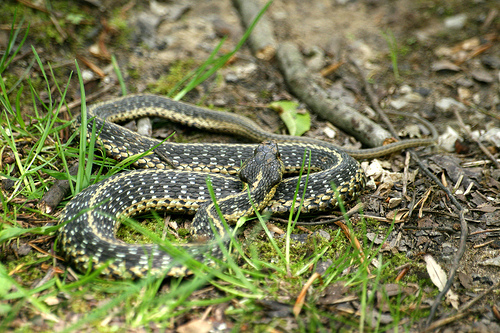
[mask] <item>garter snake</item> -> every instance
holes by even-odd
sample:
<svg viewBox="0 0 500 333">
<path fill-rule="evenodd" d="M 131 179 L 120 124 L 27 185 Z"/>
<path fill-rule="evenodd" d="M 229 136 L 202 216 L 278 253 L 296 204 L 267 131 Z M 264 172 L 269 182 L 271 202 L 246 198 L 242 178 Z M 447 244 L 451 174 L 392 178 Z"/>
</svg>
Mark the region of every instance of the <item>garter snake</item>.
<svg viewBox="0 0 500 333">
<path fill-rule="evenodd" d="M 358 162 L 352 157 L 365 158 L 380 156 L 405 148 L 433 144 L 433 139 L 408 140 L 375 149 L 346 151 L 326 142 L 310 138 L 281 135 L 266 132 L 248 118 L 226 112 L 213 111 L 154 95 L 131 95 L 91 105 L 87 111 L 87 133 L 92 133 L 93 126 L 98 131 L 100 141 L 108 155 L 119 161 L 140 154 L 144 154 L 134 163 L 138 170 L 120 173 L 87 188 L 73 198 L 66 206 L 60 218 L 62 222 L 68 222 L 60 230 L 62 250 L 69 261 L 82 271 L 103 266 L 107 261 L 113 260 L 101 273 L 111 278 L 140 278 L 148 274 L 180 276 L 187 273 L 187 268 L 181 263 L 176 263 L 172 256 L 155 245 L 141 245 L 127 244 L 115 238 L 115 234 L 121 219 L 151 210 L 164 210 L 170 213 L 196 214 L 192 224 L 192 232 L 209 240 L 214 238 L 210 221 L 219 236 L 226 242 L 228 233 L 220 217 L 216 214 L 206 185 L 206 178 L 209 173 L 218 203 L 222 203 L 224 219 L 233 224 L 239 217 L 253 214 L 253 208 L 246 191 L 242 189 L 241 180 L 245 181 L 258 208 L 276 214 L 289 213 L 292 209 L 307 213 L 332 210 L 338 206 L 338 197 L 344 201 L 353 201 L 365 186 L 365 175 Z M 146 116 L 157 116 L 196 128 L 235 134 L 257 142 L 273 141 L 265 144 L 170 143 L 142 136 L 115 123 Z M 217 244 L 210 242 L 204 245 L 182 245 L 197 260 L 209 263 L 223 256 Z M 275 183 L 267 180 L 276 175 L 255 166 L 260 164 L 262 150 L 274 170 L 282 170 L 285 174 L 297 174 L 305 164 L 311 173 L 306 177 L 290 176 Z M 252 171 L 252 176 L 242 174 L 247 168 Z M 264 198 L 256 192 L 269 194 Z M 295 193 L 299 194 L 296 203 L 294 199 Z M 332 185 L 339 191 L 337 197 Z M 247 159 L 239 174 L 240 166 Z M 153 153 L 146 154 L 154 147 Z"/>
</svg>

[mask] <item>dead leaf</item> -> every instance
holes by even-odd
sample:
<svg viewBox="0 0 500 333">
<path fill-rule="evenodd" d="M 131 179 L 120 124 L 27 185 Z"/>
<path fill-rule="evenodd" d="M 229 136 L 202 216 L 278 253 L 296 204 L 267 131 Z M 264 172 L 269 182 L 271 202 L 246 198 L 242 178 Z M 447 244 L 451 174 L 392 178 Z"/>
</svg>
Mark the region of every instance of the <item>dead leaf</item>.
<svg viewBox="0 0 500 333">
<path fill-rule="evenodd" d="M 395 224 L 396 223 L 400 223 L 405 221 L 408 215 L 409 211 L 409 210 L 405 208 L 403 209 L 389 211 L 386 215 L 386 218 L 389 220 L 393 220 Z"/>
<path fill-rule="evenodd" d="M 427 254 L 428 255 L 424 255 L 424 260 L 426 263 L 426 267 L 432 282 L 435 284 L 439 291 L 443 290 L 447 280 L 447 276 L 445 271 L 441 267 L 435 260 L 432 256 Z M 458 295 L 456 294 L 450 289 L 446 294 L 446 299 L 454 308 L 458 310 Z"/>
<path fill-rule="evenodd" d="M 496 207 L 491 205 L 491 204 L 486 203 L 481 205 L 480 205 L 473 211 L 479 211 L 487 213 L 491 213 L 496 211 L 496 210 L 500 208 L 500 207 Z"/>
<path fill-rule="evenodd" d="M 306 295 L 309 288 L 316 279 L 320 279 L 321 275 L 320 274 L 315 272 L 312 275 L 308 280 L 302 289 L 299 295 L 293 308 L 293 312 L 295 316 L 299 315 L 304 304 Z"/>
<path fill-rule="evenodd" d="M 195 319 L 177 328 L 177 332 L 182 333 L 206 333 L 210 332 L 213 328 L 213 326 L 211 322 L 206 320 L 200 319 Z"/>
<path fill-rule="evenodd" d="M 475 183 L 474 179 L 481 179 L 481 170 L 474 168 L 468 168 L 466 169 L 460 166 L 461 160 L 455 157 L 447 155 L 434 155 L 429 159 L 433 162 L 438 166 L 446 171 L 447 176 L 453 181 L 453 186 L 457 183 L 461 175 L 463 175 L 462 184 L 463 188 L 467 188 L 471 182 Z"/>
<path fill-rule="evenodd" d="M 458 278 L 460 282 L 464 288 L 469 290 L 472 289 L 473 285 L 472 284 L 472 278 L 470 275 L 466 274 L 463 272 L 458 272 Z"/>
</svg>

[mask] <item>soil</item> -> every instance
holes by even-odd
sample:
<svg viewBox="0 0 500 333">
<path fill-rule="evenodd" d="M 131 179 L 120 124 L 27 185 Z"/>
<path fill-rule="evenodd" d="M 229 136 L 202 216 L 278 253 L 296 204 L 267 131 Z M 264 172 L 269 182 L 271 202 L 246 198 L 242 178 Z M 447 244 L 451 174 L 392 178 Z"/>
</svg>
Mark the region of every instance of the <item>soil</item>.
<svg viewBox="0 0 500 333">
<path fill-rule="evenodd" d="M 416 150 L 421 159 L 455 194 L 458 201 L 468 210 L 466 214 L 469 230 L 465 254 L 460 260 L 458 271 L 452 290 L 458 294 L 458 307 L 462 306 L 499 281 L 500 265 L 500 217 L 498 211 L 500 173 L 479 148 L 474 139 L 479 138 L 489 152 L 498 159 L 500 120 L 499 82 L 500 78 L 499 1 L 476 0 L 438 1 L 387 0 L 345 1 L 291 1 L 275 0 L 267 14 L 273 25 L 277 42 L 292 41 L 300 47 L 309 68 L 328 93 L 378 121 L 366 91 L 364 78 L 371 85 L 382 109 L 414 113 L 432 122 L 440 134 L 440 145 Z M 150 92 L 165 93 L 185 73 L 208 58 L 223 36 L 228 36 L 221 51 L 229 51 L 236 45 L 244 32 L 238 12 L 230 1 L 168 1 L 141 3 L 129 8 L 125 1 L 82 1 L 79 5 L 83 12 L 96 18 L 94 25 L 76 48 L 70 41 L 71 34 L 55 48 L 39 39 L 28 39 L 45 61 L 69 70 L 74 69 L 71 60 L 83 56 L 105 72 L 103 76 L 80 62 L 85 72 L 87 95 L 117 81 L 106 52 L 116 56 L 130 92 Z M 409 208 L 414 210 L 410 218 L 397 223 L 387 242 L 391 253 L 402 253 L 423 263 L 423 253 L 431 255 L 447 271 L 453 265 L 460 241 L 460 222 L 455 208 L 445 193 L 420 171 L 413 182 L 409 183 L 406 192 L 400 184 L 376 178 L 362 196 L 366 215 L 384 217 L 389 221 L 393 213 Z M 188 94 L 184 101 L 227 109 L 251 117 L 269 131 L 285 132 L 279 116 L 264 106 L 273 101 L 294 98 L 288 90 L 275 62 L 256 59 L 245 45 L 220 72 Z M 496 289 L 471 307 L 460 321 L 451 322 L 443 331 L 500 331 L 499 318 L 494 315 L 500 299 Z M 354 139 L 335 129 L 333 138 L 324 133 L 333 126 L 313 114 L 312 128 L 306 135 L 353 147 L 361 147 Z M 400 175 L 404 174 L 405 154 L 399 153 L 382 159 L 385 170 Z M 401 117 L 393 119 L 398 130 L 418 136 L 429 134 L 423 126 L 415 128 Z M 452 313 L 452 304 L 442 301 L 437 318 Z M 199 133 L 175 127 L 188 140 L 199 140 Z M 70 86 L 69 100 L 79 98 L 76 80 Z M 237 139 L 218 136 L 203 137 L 203 140 L 233 142 Z M 100 100 L 119 95 L 119 87 L 115 84 Z M 112 19 L 118 16 L 128 28 L 115 30 Z M 338 69 L 322 76 L 319 71 L 339 63 Z M 20 62 L 14 62 L 9 71 L 22 74 Z M 360 64 L 362 75 L 351 65 L 354 61 Z M 455 113 L 459 112 L 468 131 L 460 123 Z M 419 168 L 410 162 L 409 173 Z M 31 29 L 35 31 L 42 28 L 35 25 Z M 182 73 L 176 78 L 175 69 Z"/>
</svg>

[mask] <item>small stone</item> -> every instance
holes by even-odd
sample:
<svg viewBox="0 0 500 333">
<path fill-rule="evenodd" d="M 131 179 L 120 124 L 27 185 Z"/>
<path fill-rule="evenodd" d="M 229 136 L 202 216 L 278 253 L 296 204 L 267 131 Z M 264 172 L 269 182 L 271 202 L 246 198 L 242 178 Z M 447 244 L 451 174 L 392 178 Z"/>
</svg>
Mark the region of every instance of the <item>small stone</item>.
<svg viewBox="0 0 500 333">
<path fill-rule="evenodd" d="M 223 20 L 218 18 L 213 21 L 213 25 L 215 32 L 218 37 L 230 36 L 234 35 L 234 30 L 233 32 L 234 27 Z"/>
<path fill-rule="evenodd" d="M 329 127 L 325 127 L 324 129 L 323 127 L 323 132 L 327 137 L 331 139 L 335 138 L 336 134 L 335 130 L 333 130 L 333 129 Z"/>
<path fill-rule="evenodd" d="M 16 243 L 14 244 L 13 242 L 12 248 L 16 251 L 19 256 L 24 256 L 28 255 L 31 251 L 32 250 L 31 246 L 26 243 L 22 243 L 18 244 Z"/>
<path fill-rule="evenodd" d="M 452 107 L 457 107 L 462 110 L 466 110 L 466 109 L 465 105 L 459 102 L 452 98 L 446 97 L 445 97 L 436 102 L 435 107 L 442 111 L 450 111 Z"/>
<path fill-rule="evenodd" d="M 423 99 L 423 98 L 420 94 L 412 92 L 404 96 L 404 99 L 409 102 L 412 103 L 417 103 L 422 101 Z"/>
<path fill-rule="evenodd" d="M 229 73 L 225 75 L 225 78 L 226 82 L 235 83 L 238 81 L 238 78 L 236 74 L 232 73 Z"/>
<path fill-rule="evenodd" d="M 149 137 L 151 137 L 152 133 L 152 125 L 151 120 L 149 117 L 145 117 L 137 120 L 137 132 L 142 135 Z"/>
<path fill-rule="evenodd" d="M 416 92 L 422 96 L 425 97 L 429 96 L 431 92 L 431 89 L 423 87 L 418 87 L 420 88 L 416 88 L 415 91 Z"/>
<path fill-rule="evenodd" d="M 482 135 L 480 139 L 481 141 L 485 141 L 493 144 L 497 147 L 500 147 L 500 128 L 496 127 L 492 128 L 490 128 L 487 132 Z"/>
<path fill-rule="evenodd" d="M 411 87 L 408 85 L 403 85 L 399 90 L 401 94 L 408 94 L 412 92 L 413 91 Z"/>
<path fill-rule="evenodd" d="M 483 65 L 492 69 L 496 69 L 500 68 L 500 57 L 491 55 L 488 55 L 481 58 Z"/>
<path fill-rule="evenodd" d="M 480 46 L 481 42 L 479 38 L 477 37 L 473 37 L 462 42 L 461 45 L 462 50 L 471 51 L 475 49 Z"/>
<path fill-rule="evenodd" d="M 489 83 L 493 82 L 494 78 L 486 71 L 481 69 L 476 69 L 471 72 L 472 77 L 476 80 L 483 83 Z"/>
<path fill-rule="evenodd" d="M 467 20 L 467 16 L 464 12 L 463 14 L 459 14 L 454 16 L 449 17 L 444 20 L 444 24 L 446 28 L 456 30 L 461 29 L 464 27 Z"/>
<path fill-rule="evenodd" d="M 326 241 L 330 241 L 331 237 L 329 233 L 324 230 L 319 230 L 315 232 L 314 231 L 313 235 L 316 235 L 322 238 Z"/>
<path fill-rule="evenodd" d="M 472 100 L 474 104 L 479 105 L 481 102 L 481 95 L 479 93 L 475 93 L 472 97 Z M 484 107 L 486 107 L 485 105 Z"/>
<path fill-rule="evenodd" d="M 94 77 L 94 75 L 92 71 L 88 70 L 82 70 L 82 78 L 84 82 L 85 82 L 92 80 Z"/>
<path fill-rule="evenodd" d="M 472 87 L 474 84 L 475 83 L 471 80 L 465 77 L 459 77 L 455 82 L 459 85 L 468 88 Z"/>
<path fill-rule="evenodd" d="M 397 99 L 390 101 L 390 105 L 397 110 L 399 110 L 406 106 L 408 103 L 404 98 L 400 98 L 398 99 Z"/>
<path fill-rule="evenodd" d="M 458 96 L 460 100 L 466 100 L 472 97 L 472 93 L 469 89 L 462 87 L 458 87 L 457 92 L 458 92 Z"/>
<path fill-rule="evenodd" d="M 420 127 L 416 124 L 411 124 L 407 125 L 399 131 L 398 135 L 401 137 L 418 138 L 422 137 L 421 136 Z"/>
<path fill-rule="evenodd" d="M 253 63 L 249 63 L 236 67 L 236 74 L 239 80 L 244 79 L 245 79 L 249 77 L 257 71 L 257 65 Z"/>
<path fill-rule="evenodd" d="M 431 65 L 431 70 L 436 72 L 441 71 L 447 71 L 445 70 L 457 72 L 461 70 L 459 66 L 456 65 L 450 61 L 446 60 L 441 60 L 439 61 L 433 62 Z"/>
<path fill-rule="evenodd" d="M 438 141 L 438 145 L 446 151 L 450 152 L 454 152 L 455 150 L 455 142 L 458 140 L 462 140 L 460 136 L 457 131 L 456 131 L 449 126 L 448 126 L 443 134 L 439 136 Z"/>
</svg>

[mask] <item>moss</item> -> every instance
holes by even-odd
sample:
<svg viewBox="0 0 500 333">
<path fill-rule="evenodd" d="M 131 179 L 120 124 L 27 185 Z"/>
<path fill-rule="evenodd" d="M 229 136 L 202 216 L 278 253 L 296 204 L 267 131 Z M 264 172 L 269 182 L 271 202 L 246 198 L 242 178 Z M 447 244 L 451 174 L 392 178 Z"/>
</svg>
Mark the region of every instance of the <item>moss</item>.
<svg viewBox="0 0 500 333">
<path fill-rule="evenodd" d="M 48 261 L 51 259 L 48 257 L 44 258 L 40 258 L 38 251 L 31 251 L 25 256 L 21 256 L 18 260 L 12 261 L 7 261 L 7 271 L 11 272 L 16 270 L 16 277 L 20 278 L 24 283 L 28 284 L 32 284 L 35 279 L 41 278 L 45 275 L 46 271 L 39 269 L 34 269 L 31 267 L 38 267 L 37 265 L 44 261 Z"/>
<path fill-rule="evenodd" d="M 19 18 L 24 17 L 22 16 L 32 15 L 33 12 L 34 11 L 24 6 L 20 6 L 17 1 L 5 1 L 5 3 L 2 3 L 2 15 L 0 15 L 0 23 L 5 24 L 12 24 L 13 17 L 17 14 L 18 22 L 14 22 L 19 24 Z M 32 21 L 27 20 L 28 23 Z"/>
<path fill-rule="evenodd" d="M 114 31 L 116 35 L 116 38 L 113 38 L 112 43 L 114 46 L 124 48 L 128 47 L 133 31 L 132 25 L 128 22 L 126 17 L 123 16 L 121 12 L 121 8 L 116 8 L 112 13 L 111 17 L 109 21 L 109 25 Z"/>
<path fill-rule="evenodd" d="M 272 98 L 272 92 L 269 90 L 261 90 L 259 93 L 259 99 L 266 100 L 268 100 Z"/>
<path fill-rule="evenodd" d="M 184 60 L 178 60 L 172 64 L 168 73 L 160 76 L 160 78 L 155 82 L 148 85 L 148 90 L 153 93 L 157 94 L 166 95 L 172 94 L 175 87 L 177 83 L 181 81 L 187 75 L 196 67 L 196 65 L 193 59 L 188 59 Z"/>
<path fill-rule="evenodd" d="M 179 228 L 177 231 L 178 235 L 183 238 L 188 236 L 190 233 L 190 231 L 188 229 L 184 228 Z"/>
<path fill-rule="evenodd" d="M 127 68 L 127 72 L 128 76 L 132 79 L 140 79 L 140 74 L 138 68 Z"/>
<path fill-rule="evenodd" d="M 123 224 L 118 228 L 116 236 L 120 239 L 127 243 L 132 244 L 145 244 L 153 242 L 149 237 L 136 230 L 133 227 Z M 148 230 L 150 232 L 163 239 L 165 233 L 166 239 L 175 243 L 180 241 L 171 233 L 165 230 L 166 227 L 162 218 L 148 218 L 140 222 L 141 226 Z M 177 230 L 178 235 L 182 238 L 189 235 L 189 230 L 182 228 Z"/>
</svg>

